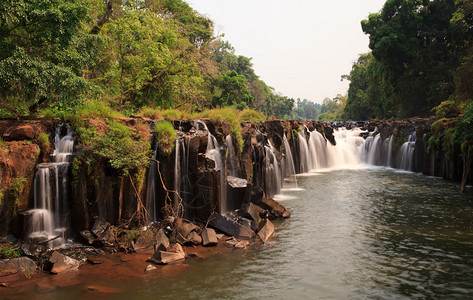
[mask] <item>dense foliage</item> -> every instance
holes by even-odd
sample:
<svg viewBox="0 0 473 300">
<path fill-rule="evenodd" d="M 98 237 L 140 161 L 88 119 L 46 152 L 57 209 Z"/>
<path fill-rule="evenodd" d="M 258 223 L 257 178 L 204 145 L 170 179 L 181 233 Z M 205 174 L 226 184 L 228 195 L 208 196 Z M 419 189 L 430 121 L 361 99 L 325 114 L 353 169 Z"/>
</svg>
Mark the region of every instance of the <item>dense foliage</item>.
<svg viewBox="0 0 473 300">
<path fill-rule="evenodd" d="M 234 47 L 213 34 L 213 22 L 193 9 L 183 0 L 137 0 L 133 1 L 101 0 L 8 0 L 0 2 L 0 117 L 28 116 L 42 113 L 72 111 L 86 101 L 106 101 L 110 106 L 126 115 L 130 115 L 147 106 L 162 109 L 175 108 L 192 112 L 210 108 L 231 106 L 238 109 L 250 108 L 263 112 L 268 116 L 287 118 L 292 115 L 294 100 L 276 93 L 255 75 L 250 58 L 235 54 Z"/>
<path fill-rule="evenodd" d="M 460 103 L 472 102 L 473 98 L 472 82 L 473 66 L 473 0 L 387 0 L 383 8 L 379 13 L 371 14 L 367 19 L 362 21 L 362 28 L 365 33 L 369 34 L 371 53 L 361 55 L 353 67 L 350 75 L 344 77 L 351 80 L 345 112 L 345 117 L 351 119 L 360 119 L 402 117 L 432 114 L 432 109 L 447 100 Z"/>
</svg>

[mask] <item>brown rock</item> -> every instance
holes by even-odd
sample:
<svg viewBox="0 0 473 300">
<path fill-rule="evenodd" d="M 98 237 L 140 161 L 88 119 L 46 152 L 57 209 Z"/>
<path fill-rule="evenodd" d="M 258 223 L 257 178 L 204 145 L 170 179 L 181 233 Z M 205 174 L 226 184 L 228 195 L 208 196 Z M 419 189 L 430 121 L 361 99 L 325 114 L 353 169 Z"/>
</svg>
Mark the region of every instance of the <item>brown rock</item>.
<svg viewBox="0 0 473 300">
<path fill-rule="evenodd" d="M 190 233 L 198 228 L 197 226 L 186 220 L 180 219 L 179 218 L 176 222 L 176 230 L 179 235 L 185 239 L 189 236 Z"/>
<path fill-rule="evenodd" d="M 197 232 L 193 231 L 187 236 L 187 240 L 191 243 L 195 245 L 198 245 L 202 244 L 202 239 L 200 235 Z"/>
<path fill-rule="evenodd" d="M 250 202 L 245 211 L 251 218 L 259 224 L 259 223 L 261 220 L 260 214 L 264 214 L 265 210 L 262 208 Z"/>
<path fill-rule="evenodd" d="M 290 212 L 286 210 L 284 206 L 283 206 L 278 202 L 272 199 L 264 199 L 262 203 L 261 204 L 262 208 L 269 210 L 272 215 L 276 218 L 287 218 L 291 216 Z"/>
<path fill-rule="evenodd" d="M 268 219 L 266 219 L 261 222 L 261 228 L 258 232 L 258 236 L 263 242 L 264 243 L 268 241 L 270 237 L 274 234 L 274 226 L 270 220 Z"/>
<path fill-rule="evenodd" d="M 155 254 L 148 259 L 148 261 L 157 264 L 166 264 L 179 261 L 180 260 L 185 259 L 186 257 L 185 253 L 181 245 L 177 243 L 175 243 L 167 250 L 169 251 L 163 251 L 159 250 L 155 252 Z"/>
<path fill-rule="evenodd" d="M 26 257 L 19 257 L 21 258 L 17 258 L 0 260 L 0 275 L 5 275 L 12 274 L 20 272 L 29 272 L 35 270 L 36 270 L 36 263 L 32 260 Z"/>
<path fill-rule="evenodd" d="M 202 245 L 205 246 L 216 246 L 218 242 L 216 233 L 214 229 L 210 228 L 204 228 L 202 232 Z"/>
<path fill-rule="evenodd" d="M 155 245 L 155 250 L 159 250 L 163 251 L 167 250 L 170 246 L 170 242 L 163 229 L 159 229 L 156 237 L 157 241 Z"/>
<path fill-rule="evenodd" d="M 153 233 L 148 231 L 143 231 L 137 239 L 134 245 L 134 249 L 136 250 L 147 249 L 152 249 L 155 245 L 155 239 Z"/>
<path fill-rule="evenodd" d="M 56 251 L 54 251 L 51 256 L 49 260 L 49 264 L 51 265 L 50 272 L 53 273 L 57 274 L 69 271 L 78 269 L 80 265 L 79 261 L 72 258 L 64 255 Z"/>
</svg>

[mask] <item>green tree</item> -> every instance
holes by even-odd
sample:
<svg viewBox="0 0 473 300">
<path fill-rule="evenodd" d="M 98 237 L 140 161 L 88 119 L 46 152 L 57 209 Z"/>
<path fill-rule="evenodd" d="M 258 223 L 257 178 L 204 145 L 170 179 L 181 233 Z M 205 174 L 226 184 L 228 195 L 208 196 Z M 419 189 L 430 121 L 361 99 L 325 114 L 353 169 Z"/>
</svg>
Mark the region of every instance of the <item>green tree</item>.
<svg viewBox="0 0 473 300">
<path fill-rule="evenodd" d="M 213 97 L 212 102 L 213 106 L 234 106 L 239 109 L 243 109 L 249 107 L 247 106 L 253 102 L 253 98 L 248 87 L 246 79 L 243 75 L 239 75 L 236 71 L 229 71 L 218 80 L 217 85 L 221 90 L 220 94 Z"/>
<path fill-rule="evenodd" d="M 99 57 L 96 50 L 101 42 L 99 37 L 81 31 L 83 22 L 89 21 L 87 4 L 80 1 L 74 2 L 63 0 L 5 0 L 0 3 L 0 98 L 4 110 L 12 114 L 20 115 L 32 113 L 40 107 L 54 103 L 59 103 L 71 104 L 81 100 L 83 96 L 91 91 L 92 85 L 85 79 L 84 65 L 94 65 Z"/>
</svg>

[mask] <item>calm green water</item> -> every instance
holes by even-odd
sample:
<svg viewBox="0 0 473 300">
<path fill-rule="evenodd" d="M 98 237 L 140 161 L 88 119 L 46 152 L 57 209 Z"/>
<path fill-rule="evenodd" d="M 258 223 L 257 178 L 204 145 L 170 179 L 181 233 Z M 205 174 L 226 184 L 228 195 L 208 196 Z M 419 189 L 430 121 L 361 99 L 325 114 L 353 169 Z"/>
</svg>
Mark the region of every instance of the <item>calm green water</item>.
<svg viewBox="0 0 473 300">
<path fill-rule="evenodd" d="M 473 197 L 471 192 L 461 195 L 457 184 L 412 173 L 402 173 L 384 169 L 364 169 L 360 170 L 342 170 L 323 173 L 319 175 L 298 177 L 299 191 L 285 191 L 283 204 L 292 212 L 292 218 L 276 223 L 276 236 L 267 244 L 248 251 L 217 255 L 208 259 L 187 261 L 188 269 L 180 275 L 167 278 L 148 276 L 143 280 L 115 283 L 126 293 L 111 298 L 130 299 L 365 299 L 396 299 L 429 298 L 441 299 L 470 298 L 473 292 Z M 72 295 L 81 296 L 79 291 L 70 291 Z"/>
</svg>

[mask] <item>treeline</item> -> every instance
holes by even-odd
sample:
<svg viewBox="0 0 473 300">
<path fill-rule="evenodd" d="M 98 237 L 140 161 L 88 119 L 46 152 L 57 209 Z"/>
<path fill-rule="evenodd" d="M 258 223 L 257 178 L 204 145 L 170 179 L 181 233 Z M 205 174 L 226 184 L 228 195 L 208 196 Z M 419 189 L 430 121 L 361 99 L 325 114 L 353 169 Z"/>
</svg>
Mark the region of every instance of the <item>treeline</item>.
<svg viewBox="0 0 473 300">
<path fill-rule="evenodd" d="M 238 55 L 230 44 L 214 34 L 212 20 L 198 13 L 183 0 L 76 0 L 4 0 L 0 4 L 0 117 L 13 117 L 34 115 L 46 110 L 60 111 L 72 109 L 85 101 L 103 101 L 126 115 L 130 115 L 145 107 L 174 108 L 189 111 L 199 111 L 216 107 L 251 108 L 272 117 L 287 118 L 292 116 L 295 100 L 278 94 L 255 74 L 250 58 Z"/>
<path fill-rule="evenodd" d="M 361 21 L 363 31 L 369 35 L 371 52 L 360 56 L 349 74 L 341 77 L 351 81 L 349 89 L 347 102 L 343 117 L 347 119 L 364 120 L 375 118 L 384 119 L 395 117 L 400 118 L 431 115 L 440 110 L 447 114 L 457 114 L 462 112 L 473 99 L 473 0 L 388 0 L 380 12 L 369 15 L 368 19 Z"/>
</svg>

